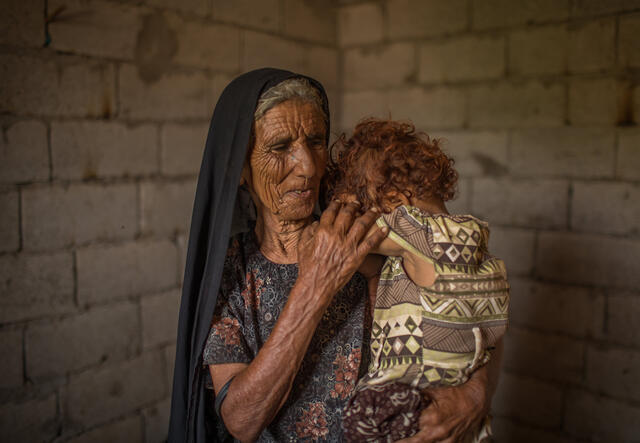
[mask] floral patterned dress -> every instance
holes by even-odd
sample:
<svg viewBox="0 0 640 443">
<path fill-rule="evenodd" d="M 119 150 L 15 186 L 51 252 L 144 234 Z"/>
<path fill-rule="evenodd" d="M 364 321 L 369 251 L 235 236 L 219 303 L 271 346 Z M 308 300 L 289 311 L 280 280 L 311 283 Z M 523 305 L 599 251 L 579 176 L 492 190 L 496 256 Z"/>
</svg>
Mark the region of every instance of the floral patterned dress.
<svg viewBox="0 0 640 443">
<path fill-rule="evenodd" d="M 288 398 L 276 417 L 258 438 L 259 442 L 286 441 L 339 441 L 342 437 L 342 411 L 359 377 L 365 373 L 368 362 L 362 362 L 363 352 L 369 345 L 370 327 L 364 323 L 367 310 L 366 281 L 360 274 L 355 274 L 345 287 L 336 295 L 323 317 L 312 339 Z M 287 300 L 288 295 L 298 276 L 298 266 L 294 264 L 277 264 L 267 260 L 260 251 L 253 231 L 232 237 L 225 262 L 223 275 L 211 328 L 203 354 L 203 364 L 250 363 L 269 336 Z"/>
</svg>

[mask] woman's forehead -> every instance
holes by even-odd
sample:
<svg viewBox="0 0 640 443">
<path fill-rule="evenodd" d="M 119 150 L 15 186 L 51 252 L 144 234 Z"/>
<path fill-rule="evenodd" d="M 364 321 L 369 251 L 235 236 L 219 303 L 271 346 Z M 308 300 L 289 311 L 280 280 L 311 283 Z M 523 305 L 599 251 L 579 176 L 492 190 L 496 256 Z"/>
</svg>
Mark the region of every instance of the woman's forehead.
<svg viewBox="0 0 640 443">
<path fill-rule="evenodd" d="M 319 132 L 325 133 L 326 127 L 323 114 L 316 104 L 312 102 L 299 100 L 289 100 L 275 106 L 265 113 L 263 117 L 256 122 L 256 129 L 260 132 L 268 133 L 277 132 L 289 132 L 301 130 Z"/>
</svg>

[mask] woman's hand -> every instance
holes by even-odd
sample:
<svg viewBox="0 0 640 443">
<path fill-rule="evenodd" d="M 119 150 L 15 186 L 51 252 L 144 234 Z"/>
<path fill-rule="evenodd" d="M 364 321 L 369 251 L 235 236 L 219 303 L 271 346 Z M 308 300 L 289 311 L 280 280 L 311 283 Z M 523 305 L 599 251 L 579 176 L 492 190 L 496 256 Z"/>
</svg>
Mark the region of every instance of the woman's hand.
<svg viewBox="0 0 640 443">
<path fill-rule="evenodd" d="M 404 443 L 433 442 L 446 442 L 451 443 L 463 441 L 479 430 L 484 418 L 488 415 L 491 401 L 487 367 L 486 365 L 474 372 L 469 380 L 464 384 L 453 387 L 444 387 L 427 390 L 423 393 L 432 402 L 422 411 L 420 419 L 420 429 L 418 433 L 409 438 L 400 441 Z"/>
<path fill-rule="evenodd" d="M 319 289 L 328 304 L 335 293 L 346 284 L 364 260 L 369 252 L 380 243 L 388 231 L 380 229 L 367 236 L 379 214 L 373 211 L 368 211 L 361 216 L 357 216 L 359 205 L 356 201 L 344 205 L 336 201 L 332 201 L 322 215 L 319 221 L 307 227 L 303 233 L 298 245 L 299 280 L 303 279 L 305 283 Z"/>
</svg>

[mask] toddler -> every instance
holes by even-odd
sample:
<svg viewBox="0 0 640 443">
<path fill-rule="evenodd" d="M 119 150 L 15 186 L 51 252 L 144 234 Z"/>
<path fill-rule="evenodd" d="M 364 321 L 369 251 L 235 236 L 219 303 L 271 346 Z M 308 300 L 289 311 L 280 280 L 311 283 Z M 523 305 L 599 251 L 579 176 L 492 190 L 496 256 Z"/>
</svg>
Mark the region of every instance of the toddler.
<svg viewBox="0 0 640 443">
<path fill-rule="evenodd" d="M 367 374 L 360 380 L 343 414 L 345 441 L 386 442 L 408 437 L 417 432 L 420 410 L 429 404 L 419 392 L 426 388 L 459 385 L 467 381 L 471 373 L 490 359 L 490 351 L 506 331 L 509 291 L 504 263 L 488 253 L 489 224 L 470 215 L 449 215 L 444 203 L 454 196 L 457 177 L 452 161 L 441 150 L 437 141 L 417 132 L 411 124 L 392 121 L 370 119 L 358 124 L 351 138 L 337 141 L 341 151 L 329 177 L 329 187 L 335 197 L 357 199 L 365 210 L 374 206 L 383 214 L 377 221 L 378 226 L 389 226 L 389 234 L 375 252 L 388 256 L 382 268 L 375 301 L 370 346 L 370 363 Z M 474 441 L 482 441 L 490 436 L 488 417 L 474 437 Z"/>
</svg>

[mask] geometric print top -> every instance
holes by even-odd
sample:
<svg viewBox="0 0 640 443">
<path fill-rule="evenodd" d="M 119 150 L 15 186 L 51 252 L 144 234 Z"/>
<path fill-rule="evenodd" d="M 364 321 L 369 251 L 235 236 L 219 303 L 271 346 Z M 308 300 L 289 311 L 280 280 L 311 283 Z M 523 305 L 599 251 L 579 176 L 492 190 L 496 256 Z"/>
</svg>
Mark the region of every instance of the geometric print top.
<svg viewBox="0 0 640 443">
<path fill-rule="evenodd" d="M 276 416 L 258 438 L 258 442 L 275 442 L 300 441 L 331 442 L 338 441 L 342 434 L 342 411 L 360 376 L 366 372 L 370 332 L 366 319 L 369 311 L 366 279 L 357 272 L 346 285 L 336 294 L 315 331 L 288 397 Z M 224 270 L 209 334 L 203 354 L 203 364 L 208 365 L 231 363 L 251 363 L 271 333 L 287 301 L 290 292 L 298 277 L 298 264 L 275 264 L 261 253 L 253 228 L 231 238 L 224 265 Z M 219 436 L 225 432 L 219 429 Z"/>
<path fill-rule="evenodd" d="M 489 360 L 490 350 L 505 333 L 508 321 L 509 289 L 504 261 L 490 255 L 487 248 L 489 231 L 487 223 L 469 215 L 428 214 L 413 206 L 400 206 L 390 213 L 382 215 L 377 222 L 380 227 L 387 225 L 390 229 L 389 237 L 402 247 L 433 264 L 436 275 L 434 283 L 427 287 L 417 286 L 405 273 L 400 257 L 388 257 L 382 269 L 376 298 L 370 346 L 371 360 L 368 373 L 359 383 L 359 388 L 393 381 L 419 388 L 460 385 L 465 382 L 474 370 Z"/>
</svg>

